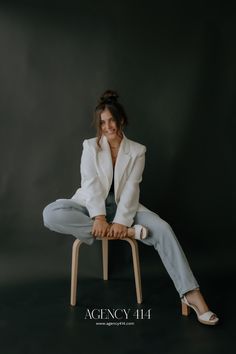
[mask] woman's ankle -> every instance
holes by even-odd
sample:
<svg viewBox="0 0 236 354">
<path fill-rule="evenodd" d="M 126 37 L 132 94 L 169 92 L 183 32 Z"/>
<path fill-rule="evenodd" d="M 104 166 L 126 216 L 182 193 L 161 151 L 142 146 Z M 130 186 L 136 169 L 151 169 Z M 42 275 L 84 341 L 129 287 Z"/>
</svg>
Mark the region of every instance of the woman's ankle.
<svg viewBox="0 0 236 354">
<path fill-rule="evenodd" d="M 198 287 L 193 289 L 192 289 L 183 294 L 183 296 L 186 296 L 187 295 L 196 293 L 196 291 L 200 291 L 200 288 Z"/>
<path fill-rule="evenodd" d="M 130 237 L 134 238 L 135 234 L 135 229 L 131 227 L 129 227 L 127 231 L 128 237 Z"/>
</svg>

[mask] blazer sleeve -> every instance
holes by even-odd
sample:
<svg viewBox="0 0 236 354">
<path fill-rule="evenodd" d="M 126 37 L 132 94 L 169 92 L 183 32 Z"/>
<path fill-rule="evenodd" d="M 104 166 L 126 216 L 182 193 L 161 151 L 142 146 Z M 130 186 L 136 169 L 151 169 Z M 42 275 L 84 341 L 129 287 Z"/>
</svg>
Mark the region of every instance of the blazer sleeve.
<svg viewBox="0 0 236 354">
<path fill-rule="evenodd" d="M 136 158 L 133 169 L 128 177 L 118 203 L 116 213 L 114 218 L 113 223 L 117 223 L 125 225 L 128 227 L 131 227 L 134 221 L 134 217 L 138 209 L 139 204 L 140 188 L 139 184 L 142 180 L 142 174 L 144 169 L 145 163 L 145 156 L 146 148 L 144 145 L 142 151 Z"/>
<path fill-rule="evenodd" d="M 80 170 L 81 174 L 81 185 L 86 202 L 86 206 L 88 210 L 90 217 L 92 218 L 98 215 L 106 215 L 105 201 L 104 196 L 103 187 L 99 179 L 96 168 L 96 154 L 95 149 L 89 146 L 88 141 L 84 139 L 83 146 L 83 150 L 81 158 Z"/>
</svg>

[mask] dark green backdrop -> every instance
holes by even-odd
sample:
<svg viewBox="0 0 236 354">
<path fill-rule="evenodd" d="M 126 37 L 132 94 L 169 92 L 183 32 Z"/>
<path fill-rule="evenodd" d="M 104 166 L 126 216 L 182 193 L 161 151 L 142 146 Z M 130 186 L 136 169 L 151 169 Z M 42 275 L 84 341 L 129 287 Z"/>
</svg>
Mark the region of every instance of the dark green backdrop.
<svg viewBox="0 0 236 354">
<path fill-rule="evenodd" d="M 104 90 L 109 88 L 117 90 L 128 114 L 129 124 L 125 135 L 147 146 L 146 166 L 141 187 L 141 202 L 154 211 L 171 224 L 195 271 L 214 273 L 234 266 L 232 229 L 231 194 L 232 180 L 230 176 L 232 161 L 229 121 L 232 111 L 234 53 L 232 49 L 233 39 L 233 20 L 229 9 L 201 1 L 182 4 L 174 1 L 163 4 L 157 1 L 99 1 L 59 2 L 42 1 L 0 2 L 0 75 L 1 167 L 0 195 L 1 199 L 1 252 L 3 264 L 0 270 L 3 283 L 28 281 L 33 277 L 44 279 L 64 275 L 69 278 L 70 266 L 70 252 L 74 236 L 55 234 L 42 226 L 42 209 L 49 203 L 59 198 L 70 198 L 80 184 L 79 166 L 83 139 L 93 137 L 94 133 L 91 123 L 94 107 L 99 96 Z M 81 275 L 101 276 L 100 243 L 89 248 L 85 247 L 81 262 Z M 111 246 L 111 270 L 119 272 L 125 271 L 128 260 L 128 251 L 119 243 Z M 140 245 L 143 267 L 150 265 L 150 277 L 162 266 L 154 249 Z"/>
</svg>

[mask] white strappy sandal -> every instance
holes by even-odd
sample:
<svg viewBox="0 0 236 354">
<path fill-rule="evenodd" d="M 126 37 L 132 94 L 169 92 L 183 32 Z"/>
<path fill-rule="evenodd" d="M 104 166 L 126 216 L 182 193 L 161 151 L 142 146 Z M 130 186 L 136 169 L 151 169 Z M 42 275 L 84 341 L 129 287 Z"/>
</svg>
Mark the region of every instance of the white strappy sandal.
<svg viewBox="0 0 236 354">
<path fill-rule="evenodd" d="M 194 311 L 195 311 L 199 322 L 206 325 L 215 325 L 218 323 L 219 319 L 216 314 L 211 311 L 208 311 L 200 315 L 199 310 L 193 305 L 189 303 L 185 295 L 181 298 L 182 306 L 182 315 L 187 316 L 189 315 L 191 307 Z M 212 315 L 214 315 L 216 316 L 214 319 L 210 319 Z"/>
<path fill-rule="evenodd" d="M 141 239 L 142 240 L 146 238 L 148 234 L 148 229 L 142 225 L 136 224 L 138 225 L 134 225 L 133 227 L 135 230 L 135 237 L 133 238 L 137 239 Z"/>
</svg>

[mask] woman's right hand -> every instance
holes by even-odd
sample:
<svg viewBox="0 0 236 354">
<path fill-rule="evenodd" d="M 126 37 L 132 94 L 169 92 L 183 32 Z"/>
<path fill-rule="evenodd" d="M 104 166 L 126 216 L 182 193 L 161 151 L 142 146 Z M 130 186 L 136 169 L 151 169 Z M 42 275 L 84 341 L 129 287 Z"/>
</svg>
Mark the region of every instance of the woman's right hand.
<svg viewBox="0 0 236 354">
<path fill-rule="evenodd" d="M 92 229 L 92 235 L 95 237 L 102 237 L 106 236 L 107 232 L 109 231 L 110 227 L 109 222 L 108 224 L 105 218 L 106 217 L 102 218 L 98 217 L 100 218 L 95 218 L 95 220 Z"/>
</svg>

